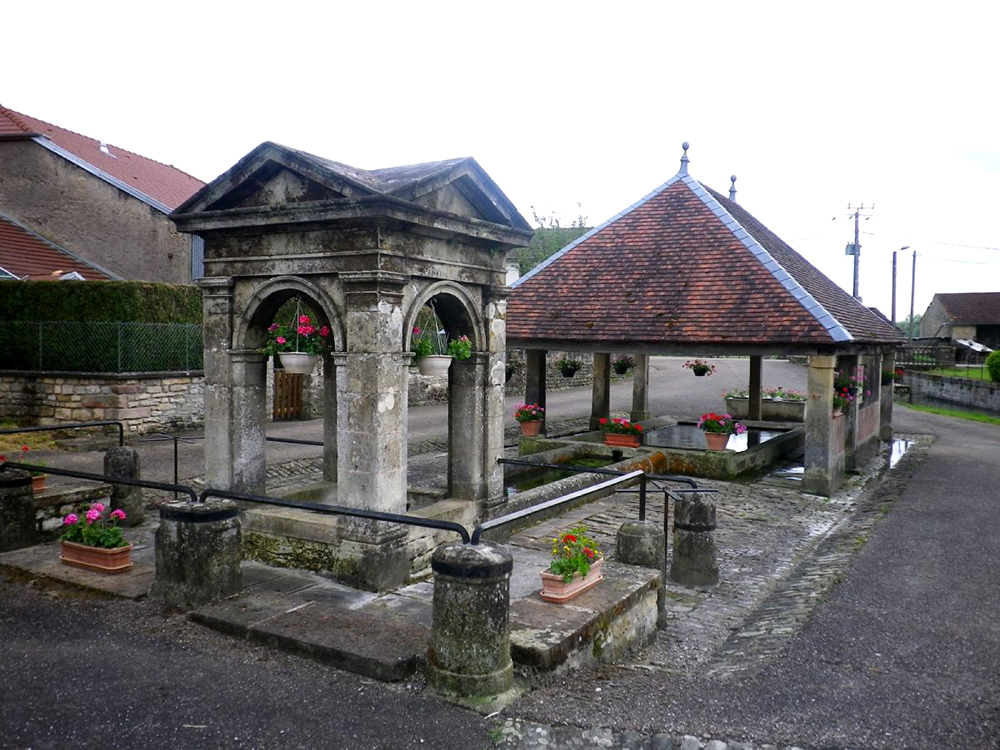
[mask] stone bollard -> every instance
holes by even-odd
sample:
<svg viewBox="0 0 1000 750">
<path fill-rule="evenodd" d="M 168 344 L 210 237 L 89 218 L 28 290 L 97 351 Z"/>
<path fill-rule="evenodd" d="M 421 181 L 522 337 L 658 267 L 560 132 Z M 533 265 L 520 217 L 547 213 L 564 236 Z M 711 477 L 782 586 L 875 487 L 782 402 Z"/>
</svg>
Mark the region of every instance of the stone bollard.
<svg viewBox="0 0 1000 750">
<path fill-rule="evenodd" d="M 0 474 L 0 553 L 34 545 L 36 540 L 36 518 L 30 472 L 12 468 L 8 465 Z"/>
<path fill-rule="evenodd" d="M 140 524 L 144 519 L 144 505 L 141 488 L 136 486 L 112 483 L 112 491 L 110 505 L 112 509 L 121 509 L 126 515 L 126 519 L 123 525 L 131 527 Z M 106 451 L 104 459 L 104 473 L 110 476 L 136 480 L 140 479 L 140 464 L 139 455 L 134 448 L 127 446 L 118 446 Z"/>
<path fill-rule="evenodd" d="M 213 600 L 238 593 L 242 590 L 241 553 L 241 523 L 237 506 L 230 500 L 210 499 L 203 502 L 170 502 L 160 506 L 160 522 L 155 539 L 156 574 L 150 596 L 172 606 L 195 607 Z"/>
<path fill-rule="evenodd" d="M 616 559 L 622 563 L 659 570 L 663 568 L 665 548 L 665 536 L 662 528 L 653 521 L 637 521 L 624 522 L 619 529 L 616 536 Z"/>
<path fill-rule="evenodd" d="M 513 672 L 509 639 L 509 584 L 513 563 L 512 554 L 498 545 L 486 542 L 475 545 L 453 543 L 439 547 L 431 558 L 434 573 L 433 616 L 431 643 L 428 652 L 428 677 L 430 685 L 444 693 L 465 697 L 500 695 L 513 687 Z"/>
<path fill-rule="evenodd" d="M 674 538 L 670 576 L 673 581 L 686 586 L 709 586 L 719 584 L 719 574 L 715 551 L 714 532 L 716 525 L 716 508 L 709 495 L 698 492 L 680 493 L 675 505 Z"/>
</svg>

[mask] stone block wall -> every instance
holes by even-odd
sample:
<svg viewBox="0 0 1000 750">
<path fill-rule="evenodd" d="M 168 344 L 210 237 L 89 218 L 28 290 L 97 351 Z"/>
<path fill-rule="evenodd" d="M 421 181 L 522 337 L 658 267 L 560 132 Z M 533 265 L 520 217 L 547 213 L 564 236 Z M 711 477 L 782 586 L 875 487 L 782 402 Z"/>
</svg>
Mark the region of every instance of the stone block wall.
<svg viewBox="0 0 1000 750">
<path fill-rule="evenodd" d="M 951 377 L 908 371 L 905 380 L 911 389 L 911 397 L 931 398 L 937 400 L 991 411 L 1000 414 L 1000 384 L 987 381 Z"/>
<path fill-rule="evenodd" d="M 24 423 L 47 425 L 96 420 L 122 420 L 128 432 L 141 433 L 201 427 L 204 419 L 203 378 L 200 373 L 166 373 L 121 375 L 0 371 L 0 418 L 12 418 Z"/>
</svg>

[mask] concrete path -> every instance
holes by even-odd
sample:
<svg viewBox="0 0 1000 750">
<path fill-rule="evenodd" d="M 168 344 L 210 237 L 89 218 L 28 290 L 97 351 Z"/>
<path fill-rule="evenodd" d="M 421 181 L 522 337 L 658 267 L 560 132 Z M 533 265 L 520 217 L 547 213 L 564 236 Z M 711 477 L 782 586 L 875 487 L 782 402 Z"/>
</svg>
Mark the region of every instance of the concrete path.
<svg viewBox="0 0 1000 750">
<path fill-rule="evenodd" d="M 688 734 L 687 748 L 763 747 L 768 744 L 809 748 L 1000 748 L 1000 496 L 997 489 L 1000 428 L 897 409 L 897 430 L 932 433 L 937 438 L 922 462 L 913 464 L 913 478 L 900 477 L 886 484 L 875 499 L 887 515 L 868 530 L 839 542 L 858 551 L 851 564 L 836 574 L 843 579 L 820 597 L 804 628 L 760 671 L 691 676 L 616 668 L 571 676 L 522 700 L 509 712 L 507 748 L 584 747 L 640 748 L 676 748 Z M 822 548 L 800 565 L 820 573 L 831 548 Z M 604 728 L 598 735 L 583 729 Z M 750 633 L 752 617 L 742 630 Z"/>
</svg>

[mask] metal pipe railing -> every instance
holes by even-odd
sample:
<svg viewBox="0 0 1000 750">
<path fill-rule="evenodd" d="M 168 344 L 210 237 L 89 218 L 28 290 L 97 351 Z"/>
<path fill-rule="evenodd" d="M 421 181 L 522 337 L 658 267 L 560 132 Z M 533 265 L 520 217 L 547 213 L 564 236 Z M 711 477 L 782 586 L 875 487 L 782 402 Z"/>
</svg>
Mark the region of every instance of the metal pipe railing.
<svg viewBox="0 0 1000 750">
<path fill-rule="evenodd" d="M 112 475 L 91 473 L 16 462 L 5 461 L 0 463 L 0 472 L 7 468 L 18 469 L 56 475 L 114 484 L 121 484 L 165 491 L 180 492 L 188 495 L 192 502 L 198 502 L 198 496 L 195 490 L 187 486 L 134 479 L 125 478 Z"/>
<path fill-rule="evenodd" d="M 603 490 L 637 479 L 645 479 L 645 471 L 637 470 L 600 483 L 509 514 L 503 515 L 480 524 L 474 529 L 471 540 L 471 544 L 478 544 L 483 532 L 506 525 L 512 522 L 535 514 L 549 508 L 555 507 Z"/>
<path fill-rule="evenodd" d="M 465 527 L 455 522 L 429 519 L 406 515 L 308 502 L 290 500 L 261 495 L 206 489 L 200 495 L 201 502 L 210 497 L 246 501 L 275 506 L 312 511 L 328 515 L 345 516 L 453 532 L 459 534 L 464 544 L 468 544 L 471 538 Z"/>
<path fill-rule="evenodd" d="M 113 420 L 99 420 L 77 423 L 63 423 L 56 425 L 35 426 L 0 429 L 0 434 L 14 434 L 27 432 L 59 431 L 61 430 L 100 426 L 108 426 L 113 425 L 117 426 L 119 435 L 119 446 L 124 446 L 124 426 L 121 421 Z"/>
</svg>

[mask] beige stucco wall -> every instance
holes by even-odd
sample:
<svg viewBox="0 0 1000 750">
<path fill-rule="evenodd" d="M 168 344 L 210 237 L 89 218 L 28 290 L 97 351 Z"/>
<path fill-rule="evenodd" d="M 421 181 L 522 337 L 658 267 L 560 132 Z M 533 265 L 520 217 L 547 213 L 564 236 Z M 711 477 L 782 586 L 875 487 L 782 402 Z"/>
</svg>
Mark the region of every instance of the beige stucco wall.
<svg viewBox="0 0 1000 750">
<path fill-rule="evenodd" d="M 46 238 L 126 279 L 190 284 L 190 237 L 177 232 L 166 215 L 30 140 L 0 141 L 0 211 Z"/>
</svg>

